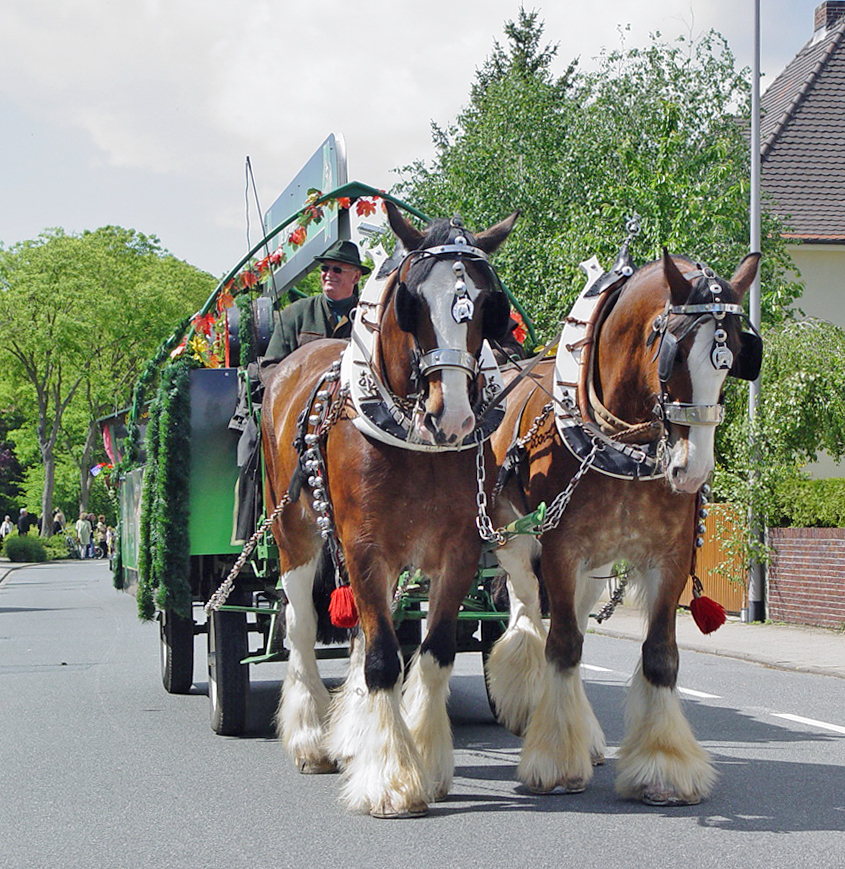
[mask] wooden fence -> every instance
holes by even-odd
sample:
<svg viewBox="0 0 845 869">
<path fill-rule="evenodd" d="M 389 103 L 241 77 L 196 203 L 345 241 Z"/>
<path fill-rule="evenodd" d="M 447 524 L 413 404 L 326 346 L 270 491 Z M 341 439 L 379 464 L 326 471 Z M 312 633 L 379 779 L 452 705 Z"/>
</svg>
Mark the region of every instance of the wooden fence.
<svg viewBox="0 0 845 869">
<path fill-rule="evenodd" d="M 746 607 L 746 571 L 741 558 L 727 546 L 727 541 L 742 534 L 736 507 L 730 505 L 711 504 L 705 524 L 704 546 L 698 550 L 697 573 L 703 584 L 705 595 L 721 603 L 730 614 L 739 615 L 742 608 Z M 685 589 L 680 601 L 681 605 L 688 606 L 693 596 L 691 579 Z"/>
</svg>

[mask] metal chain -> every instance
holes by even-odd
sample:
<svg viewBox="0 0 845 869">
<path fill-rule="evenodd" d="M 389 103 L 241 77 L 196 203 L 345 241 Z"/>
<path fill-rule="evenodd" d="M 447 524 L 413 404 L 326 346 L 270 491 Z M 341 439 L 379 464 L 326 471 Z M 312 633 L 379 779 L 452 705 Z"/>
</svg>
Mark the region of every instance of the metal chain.
<svg viewBox="0 0 845 869">
<path fill-rule="evenodd" d="M 564 491 L 557 495 L 548 509 L 545 519 L 539 529 L 540 534 L 556 528 L 560 522 L 564 512 L 580 480 L 593 463 L 597 454 L 600 450 L 601 446 L 597 438 L 593 437 L 591 450 L 583 459 L 578 470 Z"/>
<path fill-rule="evenodd" d="M 484 443 L 483 436 L 480 431 L 477 435 L 478 439 L 476 458 L 476 472 L 478 488 L 476 499 L 478 511 L 476 522 L 481 538 L 484 542 L 502 545 L 508 540 L 502 529 L 495 530 L 487 511 L 487 498 L 485 490 L 486 473 L 484 463 Z"/>
<path fill-rule="evenodd" d="M 223 606 L 232 591 L 235 580 L 263 535 L 281 513 L 291 502 L 290 493 L 286 492 L 280 502 L 248 540 L 228 575 L 211 597 L 204 608 L 207 615 Z M 315 426 L 319 431 L 319 436 L 326 438 L 328 431 L 340 420 L 349 391 L 348 386 L 344 385 L 338 391 L 336 395 L 322 415 L 322 421 Z M 337 368 L 333 368 L 324 379 L 337 381 Z M 324 398 L 328 399 L 330 395 L 326 394 Z"/>
<path fill-rule="evenodd" d="M 534 440 L 537 436 L 540 428 L 554 407 L 554 402 L 547 402 L 543 407 L 524 436 L 516 442 L 516 446 L 521 449 L 530 446 L 537 446 Z"/>
<path fill-rule="evenodd" d="M 230 572 L 206 604 L 204 608 L 206 614 L 210 615 L 213 610 L 219 610 L 225 603 L 233 588 L 235 579 L 262 537 L 268 528 L 290 502 L 290 495 L 286 492 L 282 499 L 271 514 L 267 517 L 249 539 Z"/>
<path fill-rule="evenodd" d="M 629 581 L 629 571 L 626 569 L 621 575 L 616 588 L 610 597 L 608 601 L 594 617 L 599 624 L 608 619 L 612 616 L 617 606 L 622 602 L 627 585 Z"/>
</svg>

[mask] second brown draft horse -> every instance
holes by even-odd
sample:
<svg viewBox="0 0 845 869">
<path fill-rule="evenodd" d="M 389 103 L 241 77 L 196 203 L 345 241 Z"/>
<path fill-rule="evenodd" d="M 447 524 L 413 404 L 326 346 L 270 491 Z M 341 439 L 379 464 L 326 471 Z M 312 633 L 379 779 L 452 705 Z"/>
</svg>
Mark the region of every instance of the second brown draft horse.
<svg viewBox="0 0 845 869">
<path fill-rule="evenodd" d="M 499 552 L 500 563 L 510 576 L 511 612 L 509 628 L 492 651 L 488 666 L 490 693 L 502 723 L 525 736 L 517 776 L 532 792 L 582 792 L 592 776 L 592 764 L 604 761 L 605 738 L 584 691 L 579 668 L 587 621 L 615 565 L 624 560 L 647 613 L 647 635 L 627 699 L 625 735 L 617 756 L 617 793 L 661 806 L 694 804 L 711 792 L 716 773 L 683 714 L 676 687 L 679 660 L 675 634 L 675 612 L 689 573 L 700 520 L 699 492 L 714 467 L 714 429 L 722 417 L 721 390 L 728 372 L 754 380 L 759 370 L 760 336 L 741 330 L 741 301 L 757 272 L 759 254 L 746 256 L 729 284 L 687 258 L 665 256 L 639 269 L 605 306 L 582 350 L 589 372 L 579 385 L 579 407 L 554 407 L 550 399 L 561 386 L 551 363 L 543 363 L 511 393 L 506 418 L 492 439 L 498 462 L 512 461 L 516 469 L 498 499 L 497 521 L 503 525 L 544 501 L 549 506 L 539 557 L 551 615 L 548 636 L 541 618 L 537 578 L 532 565 L 538 553 L 534 538 L 516 537 Z M 627 477 L 612 466 L 618 459 L 632 468 Z"/>
<path fill-rule="evenodd" d="M 359 303 L 356 324 L 373 336 L 372 357 L 355 331 L 347 352 L 364 353 L 362 367 L 345 383 L 340 369 L 346 342 L 319 340 L 303 346 L 280 363 L 267 387 L 262 423 L 266 502 L 276 504 L 289 492 L 290 501 L 272 528 L 279 548 L 290 654 L 277 719 L 281 739 L 301 772 L 323 772 L 339 767 L 344 774 L 343 798 L 349 808 L 384 818 L 424 815 L 430 802 L 447 794 L 453 773 L 451 732 L 446 709 L 449 677 L 455 656 L 457 612 L 476 572 L 480 554 L 477 514 L 477 433 L 488 389 L 478 362 L 486 339 L 505 335 L 511 306 L 486 258 L 506 239 L 518 215 L 474 236 L 456 219 L 435 221 L 424 234 L 416 229 L 388 203 L 389 224 L 408 253 L 375 304 Z M 312 601 L 312 584 L 324 544 L 333 548 L 339 582 L 346 573 L 360 620 L 360 632 L 353 639 L 346 685 L 331 698 L 319 675 L 314 650 L 318 620 Z M 391 605 L 400 573 L 411 566 L 430 578 L 428 631 L 403 686 L 403 660 L 393 626 Z M 351 399 L 363 389 L 367 400 L 356 405 Z"/>
</svg>

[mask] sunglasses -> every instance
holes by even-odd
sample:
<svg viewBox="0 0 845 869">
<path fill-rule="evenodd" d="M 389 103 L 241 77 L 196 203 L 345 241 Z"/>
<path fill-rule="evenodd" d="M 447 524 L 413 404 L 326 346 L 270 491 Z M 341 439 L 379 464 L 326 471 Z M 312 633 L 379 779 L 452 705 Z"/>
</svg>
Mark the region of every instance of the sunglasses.
<svg viewBox="0 0 845 869">
<path fill-rule="evenodd" d="M 330 266 L 325 264 L 320 267 L 321 272 L 324 273 L 332 272 L 339 275 L 348 270 L 343 268 L 339 266 Z"/>
</svg>

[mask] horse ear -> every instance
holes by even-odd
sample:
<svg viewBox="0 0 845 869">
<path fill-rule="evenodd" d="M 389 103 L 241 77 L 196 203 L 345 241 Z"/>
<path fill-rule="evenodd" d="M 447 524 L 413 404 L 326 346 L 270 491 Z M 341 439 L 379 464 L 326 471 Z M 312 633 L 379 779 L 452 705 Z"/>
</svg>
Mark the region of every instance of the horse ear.
<svg viewBox="0 0 845 869">
<path fill-rule="evenodd" d="M 476 246 L 486 253 L 491 254 L 504 242 L 512 230 L 514 225 L 520 214 L 519 210 L 515 212 L 499 223 L 476 235 Z"/>
<path fill-rule="evenodd" d="M 743 298 L 756 276 L 762 254 L 754 252 L 746 255 L 740 263 L 734 275 L 731 280 L 731 284 L 739 300 Z"/>
<path fill-rule="evenodd" d="M 664 274 L 670 289 L 671 296 L 673 304 L 678 305 L 684 304 L 687 300 L 691 291 L 691 286 L 684 277 L 665 247 L 663 249 L 663 264 Z"/>
<path fill-rule="evenodd" d="M 497 341 L 506 337 L 510 324 L 511 305 L 506 293 L 502 291 L 496 291 L 491 293 L 485 301 L 483 310 L 482 331 L 484 339 Z"/>
<path fill-rule="evenodd" d="M 388 200 L 384 200 L 386 210 L 390 227 L 396 236 L 402 243 L 407 251 L 415 250 L 419 248 L 425 236 L 422 232 L 418 230 L 404 217 L 396 206 Z"/>
<path fill-rule="evenodd" d="M 419 301 L 408 289 L 404 282 L 398 282 L 395 290 L 393 303 L 395 316 L 400 329 L 406 332 L 414 333 L 416 326 L 419 305 Z"/>
</svg>

